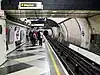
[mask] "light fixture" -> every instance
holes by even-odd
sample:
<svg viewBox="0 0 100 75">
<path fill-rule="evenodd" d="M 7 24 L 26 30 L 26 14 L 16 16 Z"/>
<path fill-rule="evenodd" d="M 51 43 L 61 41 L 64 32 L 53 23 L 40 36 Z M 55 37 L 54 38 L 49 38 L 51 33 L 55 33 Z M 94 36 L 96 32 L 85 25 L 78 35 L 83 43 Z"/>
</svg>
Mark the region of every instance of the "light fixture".
<svg viewBox="0 0 100 75">
<path fill-rule="evenodd" d="M 51 14 L 51 16 L 54 16 L 56 14 Z"/>
<path fill-rule="evenodd" d="M 58 11 L 53 11 L 51 12 L 56 13 Z"/>
</svg>

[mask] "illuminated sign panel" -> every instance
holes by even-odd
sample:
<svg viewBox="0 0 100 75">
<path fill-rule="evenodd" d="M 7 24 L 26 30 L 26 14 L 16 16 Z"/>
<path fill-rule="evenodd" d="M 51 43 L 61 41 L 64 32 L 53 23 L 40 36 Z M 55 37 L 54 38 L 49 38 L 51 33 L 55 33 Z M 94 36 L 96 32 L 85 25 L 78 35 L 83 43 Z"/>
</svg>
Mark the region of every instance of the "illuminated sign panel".
<svg viewBox="0 0 100 75">
<path fill-rule="evenodd" d="M 36 3 L 32 4 L 34 3 L 21 3 L 21 7 L 36 7 Z"/>
<path fill-rule="evenodd" d="M 42 2 L 19 2 L 19 9 L 43 9 L 43 7 Z"/>
<path fill-rule="evenodd" d="M 44 26 L 44 24 L 31 24 L 31 26 L 40 27 Z"/>
<path fill-rule="evenodd" d="M 28 20 L 33 21 L 46 21 L 48 19 L 44 18 L 27 18 Z"/>
</svg>

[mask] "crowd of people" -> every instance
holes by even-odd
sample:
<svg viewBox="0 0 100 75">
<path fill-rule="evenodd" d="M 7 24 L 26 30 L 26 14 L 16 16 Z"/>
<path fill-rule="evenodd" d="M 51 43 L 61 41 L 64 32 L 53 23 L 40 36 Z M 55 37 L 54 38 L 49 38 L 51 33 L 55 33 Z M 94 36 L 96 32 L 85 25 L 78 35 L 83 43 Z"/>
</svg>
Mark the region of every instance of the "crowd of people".
<svg viewBox="0 0 100 75">
<path fill-rule="evenodd" d="M 42 31 L 30 31 L 29 34 L 26 34 L 27 41 L 30 41 L 34 47 L 36 44 L 37 43 L 39 42 L 39 45 L 43 46 L 42 45 L 43 34 Z M 29 38 L 28 39 L 28 37 L 29 37 Z"/>
</svg>

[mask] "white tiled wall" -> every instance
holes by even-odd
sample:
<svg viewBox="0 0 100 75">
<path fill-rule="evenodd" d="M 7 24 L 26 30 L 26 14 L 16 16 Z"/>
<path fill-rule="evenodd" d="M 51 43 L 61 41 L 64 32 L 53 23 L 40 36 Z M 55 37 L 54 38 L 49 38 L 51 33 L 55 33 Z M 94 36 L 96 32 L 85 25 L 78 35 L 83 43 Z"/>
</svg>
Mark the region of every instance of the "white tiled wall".
<svg viewBox="0 0 100 75">
<path fill-rule="evenodd" d="M 81 36 L 81 40 L 82 38 L 81 42 L 81 46 L 88 49 L 90 48 L 90 43 L 91 33 L 91 29 L 90 29 L 88 24 L 85 18 L 77 18 L 78 21 L 81 27 L 81 31 L 82 32 L 83 30 L 85 34 L 84 35 L 83 37 L 82 34 L 81 32 Z"/>
<path fill-rule="evenodd" d="M 9 51 L 8 49 L 6 53 L 7 53 L 7 54 L 12 51 L 16 48 L 15 44 L 15 40 L 12 44 L 8 44 Z M 10 28 L 11 26 L 13 29 L 17 26 L 16 25 L 9 23 L 8 23 Z M 25 34 L 26 35 L 26 28 L 20 27 L 20 30 L 23 30 Z M 27 42 L 26 41 L 26 36 L 23 38 L 22 44 L 23 43 Z M 18 25 L 17 27 L 19 27 Z"/>
<path fill-rule="evenodd" d="M 68 31 L 68 41 L 69 41 L 78 45 L 80 45 L 81 41 L 81 37 L 79 28 L 77 23 L 75 19 L 74 18 L 69 20 L 64 22 L 64 24 L 65 24 Z"/>
<path fill-rule="evenodd" d="M 0 65 L 4 63 L 5 62 L 7 58 L 6 57 L 6 39 L 5 32 L 5 28 L 6 24 L 5 26 L 5 20 L 1 19 L 0 20 L 0 25 L 2 25 L 2 34 L 0 34 Z"/>
<path fill-rule="evenodd" d="M 58 32 L 57 27 L 52 27 L 54 37 L 58 37 Z"/>
<path fill-rule="evenodd" d="M 76 20 L 73 18 L 64 22 L 64 24 L 62 22 L 60 26 L 62 26 L 62 29 L 63 30 L 62 33 L 63 33 L 65 41 L 68 41 L 73 43 L 77 45 L 80 45 L 82 47 L 89 49 L 90 48 L 90 38 L 92 37 L 90 35 L 91 35 L 91 28 L 89 28 L 89 26 L 85 18 L 76 18 Z M 82 31 L 84 31 L 85 34 L 84 34 L 84 36 L 82 36 Z M 66 31 L 66 28 L 67 28 L 67 31 Z M 64 24 L 66 25 L 64 26 Z M 65 26 L 67 27 L 65 28 Z M 79 28 L 80 25 L 80 28 Z M 78 20 L 76 21 L 76 20 Z M 77 23 L 78 22 L 78 23 Z"/>
</svg>

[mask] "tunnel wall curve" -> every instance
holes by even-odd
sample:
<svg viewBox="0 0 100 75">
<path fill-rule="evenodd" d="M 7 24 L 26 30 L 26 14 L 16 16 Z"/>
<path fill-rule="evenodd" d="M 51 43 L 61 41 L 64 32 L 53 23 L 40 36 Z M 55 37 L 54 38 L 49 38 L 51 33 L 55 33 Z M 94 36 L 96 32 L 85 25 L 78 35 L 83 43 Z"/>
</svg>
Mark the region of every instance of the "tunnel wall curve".
<svg viewBox="0 0 100 75">
<path fill-rule="evenodd" d="M 65 18 L 69 20 L 65 20 L 59 23 L 58 24 L 59 27 L 51 27 L 52 31 L 52 38 L 56 39 L 61 42 L 61 41 L 65 40 L 63 41 L 68 41 L 68 42 L 78 46 L 80 46 L 87 49 L 90 49 L 90 44 L 91 32 L 91 28 L 89 28 L 89 25 L 86 19 L 87 18 L 70 18 L 72 19 Z M 60 17 L 59 21 L 61 19 Z M 56 19 L 55 23 L 57 21 Z"/>
<path fill-rule="evenodd" d="M 68 33 L 67 28 L 66 28 L 64 23 L 62 23 L 60 24 L 62 36 L 65 41 L 69 40 L 68 39 Z"/>
<path fill-rule="evenodd" d="M 77 18 L 78 23 L 79 22 L 81 29 L 81 37 L 82 41 L 81 39 L 81 45 L 80 46 L 85 48 L 90 49 L 90 45 L 91 33 L 91 29 L 88 24 L 85 18 Z M 82 33 L 84 32 L 84 37 Z"/>
<path fill-rule="evenodd" d="M 80 46 L 84 48 L 90 49 L 90 45 L 91 31 L 91 27 L 90 29 L 86 19 L 84 18 L 72 18 L 72 19 L 65 21 L 62 23 L 60 25 L 62 29 L 61 31 L 63 35 L 65 41 L 67 41 L 76 45 Z"/>
<path fill-rule="evenodd" d="M 66 34 L 65 39 L 64 39 L 65 41 L 67 40 L 69 42 L 76 44 L 76 45 L 80 45 L 81 44 L 81 36 L 80 36 L 80 30 L 77 23 L 74 18 L 69 20 L 62 23 L 61 26 L 63 26 L 63 30 L 66 31 L 67 34 Z M 63 32 L 63 35 L 65 35 L 65 32 Z M 64 27 L 65 27 L 65 28 Z M 65 30 L 66 29 L 66 30 Z"/>
<path fill-rule="evenodd" d="M 53 38 L 57 38 L 58 36 L 58 31 L 57 27 L 52 27 L 53 34 Z"/>
</svg>

